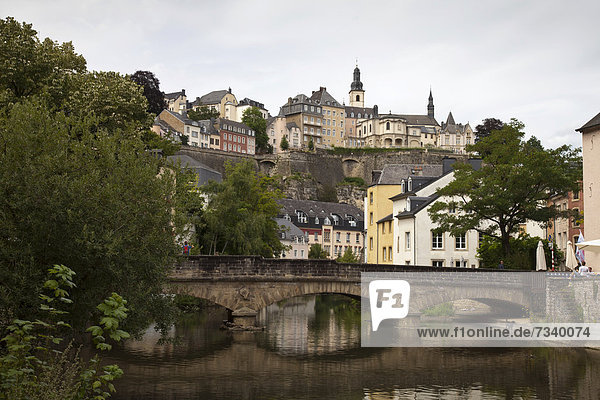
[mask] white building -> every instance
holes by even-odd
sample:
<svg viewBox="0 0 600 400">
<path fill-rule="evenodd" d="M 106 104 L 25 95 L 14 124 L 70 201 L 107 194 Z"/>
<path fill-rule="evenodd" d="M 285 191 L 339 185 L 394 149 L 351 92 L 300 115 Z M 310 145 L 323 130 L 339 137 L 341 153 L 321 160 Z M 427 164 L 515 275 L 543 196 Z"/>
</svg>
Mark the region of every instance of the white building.
<svg viewBox="0 0 600 400">
<path fill-rule="evenodd" d="M 477 249 L 479 245 L 479 233 L 474 230 L 469 230 L 463 235 L 454 237 L 447 233 L 438 234 L 433 232 L 437 226 L 432 222 L 428 212 L 432 204 L 439 200 L 447 201 L 447 199 L 438 197 L 436 192 L 454 179 L 453 171 L 442 176 L 438 179 L 412 192 L 408 184 L 404 185 L 405 191 L 391 198 L 393 202 L 394 231 L 393 252 L 393 264 L 406 264 L 428 266 L 478 268 Z"/>
</svg>

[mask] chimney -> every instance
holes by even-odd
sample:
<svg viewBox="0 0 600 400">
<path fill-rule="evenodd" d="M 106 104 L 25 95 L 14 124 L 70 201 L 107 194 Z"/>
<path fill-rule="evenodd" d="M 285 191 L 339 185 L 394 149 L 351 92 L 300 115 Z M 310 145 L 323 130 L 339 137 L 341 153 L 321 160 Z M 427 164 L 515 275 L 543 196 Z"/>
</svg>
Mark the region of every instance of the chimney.
<svg viewBox="0 0 600 400">
<path fill-rule="evenodd" d="M 288 99 L 288 105 L 291 105 L 292 103 L 292 99 L 290 96 Z"/>
<path fill-rule="evenodd" d="M 320 91 L 322 92 L 326 91 L 326 87 L 320 87 Z"/>
<path fill-rule="evenodd" d="M 182 96 L 185 96 L 185 89 L 183 89 L 181 90 Z"/>
<path fill-rule="evenodd" d="M 373 112 L 374 116 L 378 116 L 378 107 L 379 106 L 375 105 L 373 107 Z"/>
</svg>

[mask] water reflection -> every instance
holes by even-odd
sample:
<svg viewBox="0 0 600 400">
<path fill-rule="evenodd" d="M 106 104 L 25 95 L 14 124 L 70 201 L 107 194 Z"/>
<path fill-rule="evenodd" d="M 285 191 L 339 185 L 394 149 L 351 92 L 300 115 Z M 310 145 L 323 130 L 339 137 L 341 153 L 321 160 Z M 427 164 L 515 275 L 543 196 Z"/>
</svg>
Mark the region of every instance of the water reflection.
<svg viewBox="0 0 600 400">
<path fill-rule="evenodd" d="M 440 349 L 396 348 L 375 349 L 360 348 L 360 318 L 350 300 L 341 296 L 306 296 L 276 304 L 262 311 L 259 319 L 269 327 L 265 332 L 257 333 L 220 331 L 218 327 L 227 314 L 224 309 L 211 309 L 183 321 L 173 329 L 172 335 L 181 338 L 180 345 L 156 345 L 157 336 L 150 331 L 141 342 L 129 342 L 125 348 L 113 351 L 108 361 L 120 363 L 126 375 L 117 385 L 117 399 L 416 399 L 600 399 L 600 352 L 564 349 Z"/>
</svg>

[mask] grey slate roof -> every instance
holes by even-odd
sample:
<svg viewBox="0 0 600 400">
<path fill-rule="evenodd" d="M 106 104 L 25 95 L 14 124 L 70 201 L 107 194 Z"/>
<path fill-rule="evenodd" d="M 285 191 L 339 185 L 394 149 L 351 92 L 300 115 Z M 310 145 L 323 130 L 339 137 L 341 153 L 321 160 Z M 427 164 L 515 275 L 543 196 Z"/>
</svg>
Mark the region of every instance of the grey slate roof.
<svg viewBox="0 0 600 400">
<path fill-rule="evenodd" d="M 430 204 L 440 197 L 436 194 L 426 198 L 419 197 L 415 197 L 416 201 L 415 199 L 414 203 L 411 196 L 411 211 L 404 211 L 399 213 L 394 217 L 400 219 L 414 216 L 414 215 L 423 210 Z"/>
<path fill-rule="evenodd" d="M 599 113 L 589 121 L 580 128 L 575 131 L 582 132 L 584 131 L 582 130 L 587 130 L 594 127 L 600 126 L 600 113 Z"/>
<path fill-rule="evenodd" d="M 419 171 L 419 177 L 436 177 L 441 176 L 443 172 L 442 165 L 402 164 L 386 164 L 377 178 L 373 181 L 371 185 L 396 185 L 401 183 L 402 179 L 406 179 L 410 176 L 415 176 L 415 171 Z"/>
<path fill-rule="evenodd" d="M 180 154 L 175 154 L 175 155 L 167 157 L 170 161 L 176 162 L 174 163 L 180 162 L 181 167 L 194 170 L 198 176 L 198 180 L 197 185 L 200 186 L 205 184 L 209 181 L 222 182 L 222 175 L 217 171 L 203 164 L 189 156 Z"/>
<path fill-rule="evenodd" d="M 407 120 L 406 121 L 407 125 L 428 125 L 439 126 L 438 122 L 434 118 L 427 115 L 421 115 L 399 114 L 396 115 L 403 118 Z"/>
<path fill-rule="evenodd" d="M 286 214 L 290 215 L 294 215 L 296 210 L 304 211 L 309 217 L 316 217 L 323 218 L 331 215 L 332 214 L 336 214 L 344 218 L 346 214 L 351 215 L 358 221 L 363 221 L 363 211 L 356 207 L 348 204 L 324 202 L 308 200 L 280 199 L 276 202 L 282 206 L 280 213 L 282 215 Z"/>
<path fill-rule="evenodd" d="M 194 103 L 194 105 L 204 105 L 213 104 L 221 102 L 221 101 L 225 95 L 229 93 L 229 91 L 227 90 L 220 90 L 216 91 L 213 91 L 206 94 L 199 98 Z M 198 102 L 198 104 L 195 103 Z"/>
<path fill-rule="evenodd" d="M 177 92 L 167 93 L 164 95 L 167 100 L 174 100 L 183 95 L 185 95 L 185 91 L 179 91 Z"/>
<path fill-rule="evenodd" d="M 336 100 L 327 92 L 325 87 L 320 87 L 319 91 L 314 91 L 310 99 L 324 106 L 341 107 L 343 106 Z"/>
<path fill-rule="evenodd" d="M 280 234 L 285 234 L 284 240 L 292 240 L 296 237 L 300 237 L 304 236 L 303 231 L 296 226 L 290 221 L 286 219 L 282 218 L 274 218 L 279 228 Z"/>
<path fill-rule="evenodd" d="M 455 125 L 455 121 L 453 117 L 452 112 L 451 113 L 450 111 L 447 119 L 446 124 L 451 125 Z"/>
<path fill-rule="evenodd" d="M 362 114 L 361 115 L 361 118 L 364 118 L 365 114 L 372 116 L 376 114 L 374 114 L 374 109 L 372 108 L 355 107 L 351 106 L 345 106 L 345 108 L 346 116 L 351 118 L 353 117 L 350 117 L 351 113 L 354 113 L 354 118 L 357 118 L 358 113 Z"/>
<path fill-rule="evenodd" d="M 380 223 L 388 221 L 392 221 L 393 219 L 393 214 L 390 214 L 385 217 L 377 221 L 376 222 L 376 223 Z"/>
<path fill-rule="evenodd" d="M 286 127 L 289 131 L 290 130 L 294 128 L 299 129 L 298 125 L 294 122 L 288 122 L 290 123 L 286 123 Z"/>
<path fill-rule="evenodd" d="M 239 101 L 238 105 L 248 105 L 252 107 L 256 107 L 264 110 L 264 104 L 253 100 L 248 98 L 245 98 L 240 101 Z"/>
</svg>

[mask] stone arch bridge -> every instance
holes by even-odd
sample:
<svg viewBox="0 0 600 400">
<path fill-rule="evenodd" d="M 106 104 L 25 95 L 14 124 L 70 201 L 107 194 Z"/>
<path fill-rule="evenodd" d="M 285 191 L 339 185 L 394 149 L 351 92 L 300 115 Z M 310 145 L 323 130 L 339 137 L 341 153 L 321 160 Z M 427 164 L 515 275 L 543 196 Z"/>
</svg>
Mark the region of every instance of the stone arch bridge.
<svg viewBox="0 0 600 400">
<path fill-rule="evenodd" d="M 181 258 L 169 274 L 170 282 L 169 293 L 186 294 L 211 301 L 228 309 L 235 323 L 243 325 L 253 325 L 259 310 L 276 302 L 298 296 L 310 294 L 336 293 L 355 297 L 366 296 L 361 291 L 361 273 L 402 272 L 403 279 L 409 279 L 411 283 L 410 313 L 418 315 L 424 310 L 434 305 L 461 299 L 472 299 L 488 304 L 510 304 L 518 308 L 544 308 L 546 304 L 540 304 L 539 297 L 546 289 L 544 274 L 515 273 L 509 274 L 502 270 L 451 268 L 438 268 L 427 266 L 399 266 L 364 264 L 341 264 L 331 260 L 303 260 L 265 259 L 255 256 L 191 256 Z M 433 281 L 422 276 L 432 277 L 431 273 L 436 277 Z M 532 282 L 536 275 L 540 277 L 539 282 Z"/>
</svg>

